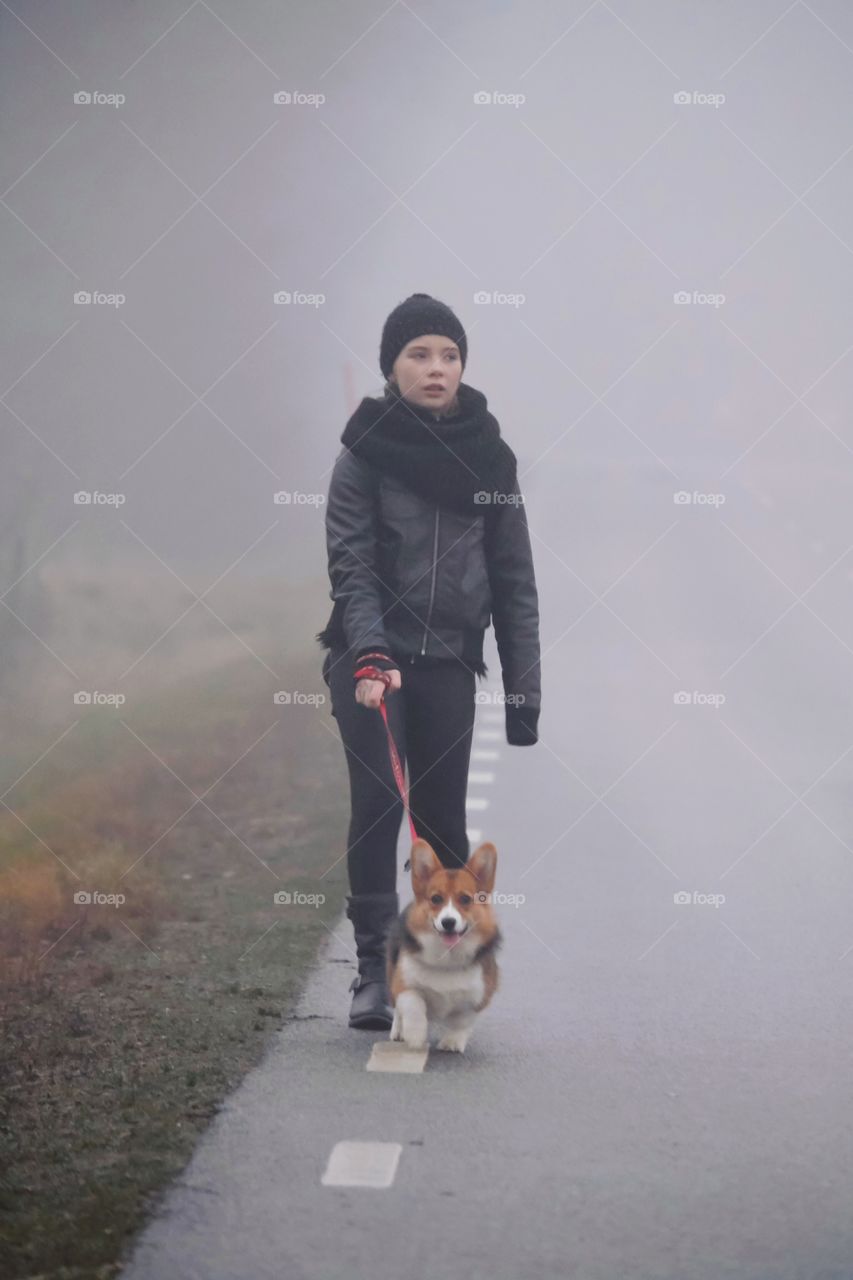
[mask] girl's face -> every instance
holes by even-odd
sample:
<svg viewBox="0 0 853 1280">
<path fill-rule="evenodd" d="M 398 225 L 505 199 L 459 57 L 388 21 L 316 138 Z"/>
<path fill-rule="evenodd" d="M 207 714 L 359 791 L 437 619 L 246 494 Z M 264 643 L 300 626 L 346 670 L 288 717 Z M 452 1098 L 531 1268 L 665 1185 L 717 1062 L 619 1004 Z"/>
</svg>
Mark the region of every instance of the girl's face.
<svg viewBox="0 0 853 1280">
<path fill-rule="evenodd" d="M 390 381 L 395 382 L 401 395 L 416 405 L 442 411 L 452 404 L 462 375 L 462 364 L 458 346 L 445 335 L 422 335 L 411 341 L 401 351 L 393 365 Z"/>
</svg>

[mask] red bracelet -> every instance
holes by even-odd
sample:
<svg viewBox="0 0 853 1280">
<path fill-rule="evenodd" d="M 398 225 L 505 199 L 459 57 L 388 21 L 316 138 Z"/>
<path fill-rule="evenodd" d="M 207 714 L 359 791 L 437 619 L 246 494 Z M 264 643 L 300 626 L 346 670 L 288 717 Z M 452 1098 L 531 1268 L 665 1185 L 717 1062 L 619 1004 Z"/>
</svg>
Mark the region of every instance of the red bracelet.
<svg viewBox="0 0 853 1280">
<path fill-rule="evenodd" d="M 362 679 L 382 681 L 387 692 L 392 682 L 390 669 L 399 670 L 397 662 L 388 654 L 381 651 L 372 651 L 358 654 L 356 658 L 357 667 L 353 674 L 353 679 L 356 684 Z M 368 661 L 369 659 L 380 660 L 386 669 L 382 669 Z"/>
<path fill-rule="evenodd" d="M 378 668 L 369 666 L 360 667 L 354 674 L 354 679 L 357 680 L 364 678 L 368 679 L 379 680 L 385 684 L 386 688 L 390 685 L 392 677 L 389 671 L 384 671 Z"/>
</svg>

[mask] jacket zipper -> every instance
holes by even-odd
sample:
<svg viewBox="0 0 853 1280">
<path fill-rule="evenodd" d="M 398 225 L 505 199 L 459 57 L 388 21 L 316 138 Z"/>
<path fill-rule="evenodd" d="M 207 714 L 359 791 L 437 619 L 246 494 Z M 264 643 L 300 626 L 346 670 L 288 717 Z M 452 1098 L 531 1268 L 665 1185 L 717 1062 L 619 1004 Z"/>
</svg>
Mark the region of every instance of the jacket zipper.
<svg viewBox="0 0 853 1280">
<path fill-rule="evenodd" d="M 422 657 L 426 652 L 427 636 L 432 609 L 435 589 L 437 566 L 437 558 L 439 523 L 439 509 L 437 506 L 435 515 L 433 555 L 432 574 L 429 601 L 427 617 L 423 635 L 421 653 Z"/>
</svg>

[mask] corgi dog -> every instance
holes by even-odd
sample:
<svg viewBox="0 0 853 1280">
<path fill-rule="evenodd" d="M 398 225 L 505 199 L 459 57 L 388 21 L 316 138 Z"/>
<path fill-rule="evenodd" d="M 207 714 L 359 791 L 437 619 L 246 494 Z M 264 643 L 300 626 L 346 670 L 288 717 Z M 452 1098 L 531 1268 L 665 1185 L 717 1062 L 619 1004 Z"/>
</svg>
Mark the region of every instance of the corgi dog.
<svg viewBox="0 0 853 1280">
<path fill-rule="evenodd" d="M 503 940 L 490 902 L 494 884 L 497 852 L 493 843 L 482 843 L 473 853 L 464 867 L 446 869 L 426 839 L 416 839 L 410 854 L 413 899 L 393 922 L 386 941 L 386 967 L 388 986 L 394 1010 L 390 1039 L 404 1042 L 407 1047 L 420 1050 L 426 1047 L 432 1023 L 440 1027 L 437 1049 L 464 1053 L 477 1014 L 488 1005 L 498 987 L 499 975 L 495 955 Z"/>
</svg>

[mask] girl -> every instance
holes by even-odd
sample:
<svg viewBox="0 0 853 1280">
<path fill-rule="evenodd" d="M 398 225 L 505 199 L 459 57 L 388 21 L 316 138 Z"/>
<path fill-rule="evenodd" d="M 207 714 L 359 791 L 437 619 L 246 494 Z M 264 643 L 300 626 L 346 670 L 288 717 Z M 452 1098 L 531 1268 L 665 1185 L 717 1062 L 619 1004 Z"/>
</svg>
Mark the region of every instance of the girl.
<svg viewBox="0 0 853 1280">
<path fill-rule="evenodd" d="M 385 726 L 377 710 L 387 687 L 387 716 L 403 768 L 408 760 L 410 811 L 418 836 L 427 839 L 445 866 L 463 866 L 469 857 L 465 805 L 475 706 L 475 679 L 488 673 L 483 660 L 483 635 L 492 618 L 502 670 L 507 741 L 513 745 L 536 744 L 540 699 L 538 599 L 529 537 L 513 454 L 482 392 L 461 381 L 467 355 L 467 335 L 450 307 L 419 292 L 404 300 L 387 318 L 381 338 L 380 366 L 386 381 L 382 398 L 365 397 L 346 425 L 331 479 L 325 516 L 332 615 L 317 641 L 329 650 L 322 665 L 348 766 L 351 803 L 347 858 L 350 887 L 346 913 L 353 923 L 359 965 L 348 1025 L 372 1030 L 390 1027 L 393 1013 L 385 975 L 384 945 L 388 928 L 398 912 L 396 850 L 403 805 L 392 771 Z"/>
</svg>

